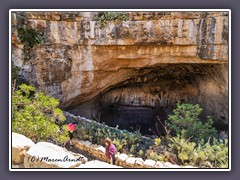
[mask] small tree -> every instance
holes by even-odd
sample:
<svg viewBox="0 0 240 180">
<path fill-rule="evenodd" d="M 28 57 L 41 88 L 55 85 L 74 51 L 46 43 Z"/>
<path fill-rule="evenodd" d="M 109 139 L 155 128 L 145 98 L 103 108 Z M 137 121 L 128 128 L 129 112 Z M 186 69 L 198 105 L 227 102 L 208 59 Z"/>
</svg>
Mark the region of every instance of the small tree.
<svg viewBox="0 0 240 180">
<path fill-rule="evenodd" d="M 200 120 L 199 121 L 199 116 L 202 111 L 202 109 L 198 104 L 194 105 L 190 104 L 183 104 L 177 103 L 177 107 L 173 110 L 173 114 L 169 116 L 168 121 L 170 130 L 176 135 L 181 135 L 183 139 L 184 138 L 187 139 L 191 138 L 191 141 L 198 142 L 196 143 L 201 142 L 202 139 L 206 141 L 210 137 L 212 137 L 215 133 L 216 135 L 216 130 L 213 126 L 212 128 L 213 122 L 214 121 L 210 118 L 212 117 L 207 117 L 207 121 L 208 122 L 204 123 Z"/>
<path fill-rule="evenodd" d="M 56 107 L 59 105 L 59 101 L 40 92 L 35 91 L 34 87 L 25 84 L 21 84 L 17 89 L 13 88 L 12 99 L 12 131 L 18 133 L 22 134 L 30 138 L 35 141 L 46 141 L 50 139 L 53 141 L 57 141 L 58 144 L 61 144 L 67 140 L 67 126 L 63 124 L 65 117 L 60 109 Z"/>
</svg>

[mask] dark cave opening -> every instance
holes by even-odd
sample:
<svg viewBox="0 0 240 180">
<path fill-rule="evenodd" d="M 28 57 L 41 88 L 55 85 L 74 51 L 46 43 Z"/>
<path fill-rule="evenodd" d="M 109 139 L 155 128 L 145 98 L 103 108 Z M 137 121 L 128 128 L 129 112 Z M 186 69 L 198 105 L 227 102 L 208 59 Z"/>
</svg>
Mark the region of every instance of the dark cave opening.
<svg viewBox="0 0 240 180">
<path fill-rule="evenodd" d="M 177 102 L 181 101 L 184 103 L 199 104 L 203 109 L 200 119 L 204 121 L 207 116 L 211 116 L 215 121 L 214 125 L 219 130 L 228 130 L 228 107 L 227 70 L 227 65 L 223 64 L 165 64 L 160 66 L 135 70 L 137 71 L 134 76 L 125 81 L 115 85 L 105 90 L 92 100 L 80 104 L 76 107 L 69 109 L 70 112 L 76 115 L 80 115 L 90 119 L 97 119 L 106 124 L 113 127 L 119 126 L 120 129 L 124 129 L 132 131 L 139 129 L 142 134 L 151 135 L 155 133 L 163 135 L 166 133 L 163 126 L 169 115 L 175 107 Z"/>
<path fill-rule="evenodd" d="M 110 126 L 115 127 L 117 124 L 120 129 L 125 129 L 129 131 L 139 131 L 141 134 L 148 135 L 156 134 L 161 135 L 165 135 L 166 133 L 163 126 L 164 122 L 167 118 L 167 114 L 164 110 L 163 108 L 150 107 L 144 106 L 132 106 L 116 104 L 113 104 L 101 110 L 100 115 L 102 121 L 106 124 Z"/>
</svg>

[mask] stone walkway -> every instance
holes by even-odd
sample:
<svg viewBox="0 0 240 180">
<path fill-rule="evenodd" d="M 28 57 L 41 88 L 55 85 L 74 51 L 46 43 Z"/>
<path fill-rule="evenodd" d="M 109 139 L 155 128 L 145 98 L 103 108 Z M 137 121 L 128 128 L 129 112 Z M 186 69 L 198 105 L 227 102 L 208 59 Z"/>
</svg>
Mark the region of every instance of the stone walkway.
<svg viewBox="0 0 240 180">
<path fill-rule="evenodd" d="M 75 146 L 71 149 L 68 142 L 65 148 L 61 147 L 49 142 L 40 142 L 36 143 L 36 144 L 26 137 L 20 134 L 12 133 L 13 138 L 12 149 L 12 168 L 124 168 L 187 168 L 196 168 L 196 167 L 175 165 L 168 162 L 164 162 L 156 161 L 148 159 L 144 160 L 140 158 L 133 157 L 126 154 L 116 154 L 116 165 L 112 165 L 106 162 L 105 149 L 102 145 L 92 144 L 88 141 L 74 140 Z M 69 161 L 72 159 L 74 161 Z"/>
<path fill-rule="evenodd" d="M 96 158 L 87 153 L 83 151 L 82 151 L 74 146 L 75 147 L 70 148 L 70 147 L 69 143 L 67 143 L 65 148 L 69 151 L 71 151 L 71 152 L 80 154 L 86 157 L 87 157 L 88 161 L 91 161 L 96 159 Z"/>
<path fill-rule="evenodd" d="M 97 160 L 94 160 L 90 161 L 84 164 L 82 164 L 78 167 L 75 168 L 123 168 L 120 166 L 112 165 L 108 163 Z"/>
<path fill-rule="evenodd" d="M 100 161 L 101 160 L 96 160 L 96 158 L 87 153 L 86 153 L 75 147 L 70 148 L 69 144 L 68 142 L 65 148 L 69 151 L 76 153 L 81 154 L 86 157 L 88 158 L 88 162 L 84 164 L 82 164 L 78 167 L 75 168 L 123 168 L 120 166 L 112 165 L 106 162 Z"/>
</svg>

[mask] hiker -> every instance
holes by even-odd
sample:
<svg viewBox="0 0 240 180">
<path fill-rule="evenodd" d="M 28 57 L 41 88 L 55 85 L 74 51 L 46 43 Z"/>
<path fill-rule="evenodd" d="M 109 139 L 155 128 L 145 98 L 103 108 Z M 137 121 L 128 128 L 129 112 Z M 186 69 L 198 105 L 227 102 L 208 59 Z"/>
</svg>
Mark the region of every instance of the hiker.
<svg viewBox="0 0 240 180">
<path fill-rule="evenodd" d="M 106 145 L 105 154 L 107 158 L 109 163 L 115 165 L 115 155 L 117 152 L 117 150 L 115 146 L 112 142 L 111 139 L 107 138 L 104 140 L 104 144 Z"/>
<path fill-rule="evenodd" d="M 73 137 L 73 133 L 76 129 L 78 124 L 78 122 L 71 122 L 73 123 L 69 123 L 68 126 L 68 132 L 70 140 L 69 143 L 70 141 L 70 148 L 74 147 L 73 146 L 73 142 L 72 141 Z"/>
</svg>

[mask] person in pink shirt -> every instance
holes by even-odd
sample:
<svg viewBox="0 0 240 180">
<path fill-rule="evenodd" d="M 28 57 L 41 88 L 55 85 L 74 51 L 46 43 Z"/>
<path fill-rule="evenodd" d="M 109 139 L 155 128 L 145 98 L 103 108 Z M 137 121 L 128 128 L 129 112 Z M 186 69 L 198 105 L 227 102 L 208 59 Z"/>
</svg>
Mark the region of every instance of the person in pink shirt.
<svg viewBox="0 0 240 180">
<path fill-rule="evenodd" d="M 105 154 L 107 158 L 109 163 L 114 165 L 115 163 L 115 155 L 117 152 L 117 150 L 114 144 L 113 145 L 111 139 L 107 138 L 104 140 L 105 146 L 106 144 Z"/>
<path fill-rule="evenodd" d="M 70 148 L 74 147 L 73 146 L 73 142 L 72 141 L 73 137 L 73 133 L 76 129 L 78 124 L 78 122 L 72 122 L 74 123 L 69 123 L 68 126 L 68 130 L 70 141 Z"/>
</svg>

